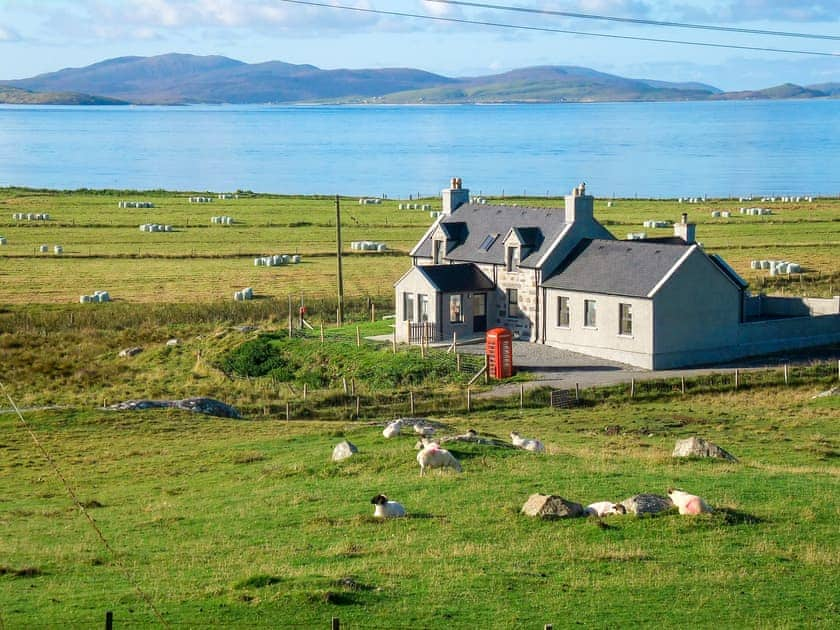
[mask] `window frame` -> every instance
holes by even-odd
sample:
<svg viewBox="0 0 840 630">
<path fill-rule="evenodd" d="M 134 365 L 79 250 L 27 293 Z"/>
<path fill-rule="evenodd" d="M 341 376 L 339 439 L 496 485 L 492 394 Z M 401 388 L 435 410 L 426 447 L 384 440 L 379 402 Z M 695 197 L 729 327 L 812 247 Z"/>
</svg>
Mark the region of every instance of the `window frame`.
<svg viewBox="0 0 840 630">
<path fill-rule="evenodd" d="M 430 302 L 428 294 L 417 293 L 417 321 L 421 323 L 429 321 L 429 308 Z"/>
<path fill-rule="evenodd" d="M 465 318 L 463 306 L 464 303 L 463 294 L 449 294 L 449 324 L 460 324 L 465 322 Z M 453 310 L 453 306 L 457 303 L 457 310 Z M 452 316 L 457 313 L 454 318 Z"/>
<path fill-rule="evenodd" d="M 570 298 L 567 296 L 557 296 L 556 323 L 556 327 L 568 329 L 571 323 L 570 308 Z M 563 315 L 565 315 L 565 323 L 563 320 Z"/>
<path fill-rule="evenodd" d="M 403 292 L 403 321 L 414 322 L 416 313 L 416 302 L 414 293 L 410 292 Z"/>
<path fill-rule="evenodd" d="M 633 321 L 632 304 L 628 303 L 619 303 L 619 326 L 618 335 L 623 336 L 632 337 L 633 333 Z M 629 326 L 624 331 L 625 323 Z"/>
<path fill-rule="evenodd" d="M 597 300 L 593 299 L 584 299 L 584 328 L 590 328 L 594 329 L 597 328 Z"/>
<path fill-rule="evenodd" d="M 516 318 L 521 316 L 522 312 L 519 306 L 518 297 L 518 288 L 510 288 L 506 290 L 507 306 L 507 317 Z"/>
</svg>

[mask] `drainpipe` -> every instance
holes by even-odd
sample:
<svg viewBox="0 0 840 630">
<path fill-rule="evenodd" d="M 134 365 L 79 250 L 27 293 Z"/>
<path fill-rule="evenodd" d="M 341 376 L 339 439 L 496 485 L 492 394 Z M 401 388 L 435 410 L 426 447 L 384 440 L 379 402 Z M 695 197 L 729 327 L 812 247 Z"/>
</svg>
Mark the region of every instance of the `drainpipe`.
<svg viewBox="0 0 840 630">
<path fill-rule="evenodd" d="M 534 330 L 534 342 L 538 342 L 540 339 L 541 312 L 540 307 L 541 302 L 540 298 L 539 283 L 539 273 L 537 269 L 534 269 L 535 292 L 536 300 Z"/>
</svg>

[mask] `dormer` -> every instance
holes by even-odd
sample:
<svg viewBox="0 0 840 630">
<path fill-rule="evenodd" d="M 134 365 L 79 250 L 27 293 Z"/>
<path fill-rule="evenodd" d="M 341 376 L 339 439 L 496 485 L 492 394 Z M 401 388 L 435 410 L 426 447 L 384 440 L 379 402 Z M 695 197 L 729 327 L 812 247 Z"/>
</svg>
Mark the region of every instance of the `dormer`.
<svg viewBox="0 0 840 630">
<path fill-rule="evenodd" d="M 519 266 L 521 262 L 526 260 L 533 251 L 537 250 L 542 242 L 542 233 L 539 228 L 531 227 L 515 227 L 510 229 L 503 242 L 505 254 L 505 267 L 507 271 L 513 271 Z"/>
<path fill-rule="evenodd" d="M 465 223 L 461 222 L 440 222 L 431 235 L 432 247 L 432 264 L 444 264 L 446 258 L 451 251 L 459 245 L 463 243 L 466 238 L 467 227 Z"/>
</svg>

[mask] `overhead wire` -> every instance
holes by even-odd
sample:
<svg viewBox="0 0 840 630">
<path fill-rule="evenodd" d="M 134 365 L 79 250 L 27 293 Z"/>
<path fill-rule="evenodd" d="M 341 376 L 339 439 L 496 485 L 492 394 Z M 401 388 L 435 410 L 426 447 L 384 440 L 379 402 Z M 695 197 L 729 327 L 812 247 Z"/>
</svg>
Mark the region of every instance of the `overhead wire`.
<svg viewBox="0 0 840 630">
<path fill-rule="evenodd" d="M 100 528 L 81 501 L 55 461 L 40 441 L 7 390 L 4 383 L 0 380 L 0 387 L 5 395 L 21 423 L 38 449 L 47 461 L 69 495 L 72 501 L 86 519 L 103 545 L 112 556 L 117 566 L 142 600 L 148 605 L 162 625 L 168 629 L 169 625 L 148 594 L 144 592 L 128 570 L 120 562 L 116 552 L 104 535 Z"/>
<path fill-rule="evenodd" d="M 521 13 L 606 21 L 642 25 L 705 30 L 746 34 L 826 40 L 840 41 L 840 35 L 833 35 L 747 28 L 673 21 L 663 21 L 640 18 L 621 17 L 597 14 L 562 11 L 547 9 L 540 9 L 457 0 L 423 0 L 440 4 L 453 5 Z"/>
<path fill-rule="evenodd" d="M 567 34 L 614 39 L 716 48 L 778 53 L 832 57 L 836 58 L 840 57 L 840 52 L 827 52 L 719 43 L 669 39 L 595 32 L 527 25 L 523 25 L 491 21 L 411 13 L 407 12 L 332 4 L 310 0 L 278 0 L 285 3 L 356 12 L 435 21 L 521 30 L 532 32 L 541 32 L 559 34 Z"/>
</svg>

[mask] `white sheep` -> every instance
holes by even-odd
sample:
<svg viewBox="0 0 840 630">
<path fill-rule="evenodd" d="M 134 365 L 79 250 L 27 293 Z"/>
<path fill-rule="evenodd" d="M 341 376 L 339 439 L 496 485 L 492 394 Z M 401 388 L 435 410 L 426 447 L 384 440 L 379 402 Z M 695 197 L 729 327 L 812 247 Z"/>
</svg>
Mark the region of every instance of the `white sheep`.
<svg viewBox="0 0 840 630">
<path fill-rule="evenodd" d="M 448 450 L 440 448 L 438 444 L 434 442 L 428 442 L 417 455 L 417 460 L 420 466 L 420 475 L 424 475 L 426 469 L 450 467 L 460 473 L 462 470 L 461 465 L 453 455 Z"/>
<path fill-rule="evenodd" d="M 433 426 L 418 422 L 414 424 L 414 432 L 424 437 L 430 437 L 434 434 L 436 429 Z"/>
<path fill-rule="evenodd" d="M 708 513 L 713 511 L 711 507 L 699 496 L 693 495 L 680 490 L 672 488 L 668 490 L 668 495 L 671 500 L 678 508 L 680 515 L 696 515 L 702 513 Z"/>
<path fill-rule="evenodd" d="M 396 436 L 400 435 L 402 424 L 399 420 L 391 422 L 387 425 L 383 431 L 383 436 L 386 438 L 396 437 Z"/>
<path fill-rule="evenodd" d="M 375 505 L 374 518 L 395 518 L 404 517 L 406 513 L 404 507 L 398 502 L 388 500 L 387 495 L 379 494 L 371 499 L 371 503 Z"/>
<path fill-rule="evenodd" d="M 601 501 L 588 505 L 584 510 L 584 514 L 588 516 L 594 516 L 601 517 L 613 514 L 626 514 L 626 508 L 621 504 L 617 504 L 607 501 Z"/>
<path fill-rule="evenodd" d="M 542 442 L 538 439 L 526 438 L 522 438 L 518 432 L 511 432 L 510 436 L 513 444 L 515 446 L 522 449 L 537 453 L 544 452 L 545 448 Z"/>
</svg>

